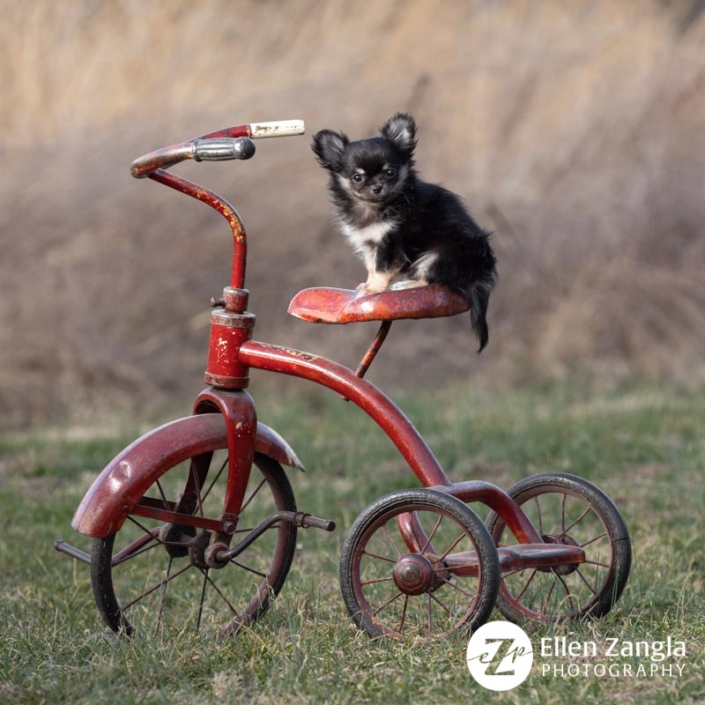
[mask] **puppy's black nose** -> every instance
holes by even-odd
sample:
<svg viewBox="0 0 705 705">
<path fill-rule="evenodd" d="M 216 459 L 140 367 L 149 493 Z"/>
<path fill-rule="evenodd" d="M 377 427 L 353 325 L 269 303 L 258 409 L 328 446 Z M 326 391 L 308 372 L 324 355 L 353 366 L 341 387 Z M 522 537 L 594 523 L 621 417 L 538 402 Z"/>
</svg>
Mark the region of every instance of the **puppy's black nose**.
<svg viewBox="0 0 705 705">
<path fill-rule="evenodd" d="M 383 188 L 384 187 L 380 185 L 376 185 L 372 187 L 372 190 L 374 194 L 378 194 L 382 192 Z"/>
</svg>

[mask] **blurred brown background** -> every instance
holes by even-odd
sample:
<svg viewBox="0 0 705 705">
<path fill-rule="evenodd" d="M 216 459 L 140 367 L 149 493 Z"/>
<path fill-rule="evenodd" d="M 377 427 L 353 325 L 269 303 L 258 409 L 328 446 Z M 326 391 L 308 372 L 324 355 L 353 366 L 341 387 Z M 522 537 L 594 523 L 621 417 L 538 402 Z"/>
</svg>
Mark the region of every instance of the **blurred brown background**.
<svg viewBox="0 0 705 705">
<path fill-rule="evenodd" d="M 354 365 L 376 328 L 312 326 L 287 317 L 286 305 L 296 291 L 311 284 L 353 287 L 364 278 L 363 267 L 331 225 L 325 177 L 309 149 L 310 135 L 325 127 L 345 130 L 354 139 L 372 134 L 395 110 L 412 111 L 419 124 L 418 165 L 422 175 L 463 194 L 480 224 L 494 231 L 501 281 L 490 303 L 491 345 L 476 357 L 468 317 L 397 324 L 371 376 L 384 384 L 441 383 L 471 379 L 523 383 L 573 377 L 614 381 L 645 377 L 681 384 L 705 380 L 705 2 L 701 0 L 547 0 L 540 2 L 476 0 L 295 0 L 110 0 L 0 0 L 0 155 L 0 424 L 3 428 L 159 408 L 202 386 L 209 299 L 228 283 L 230 260 L 228 228 L 206 208 L 156 184 L 132 180 L 127 167 L 139 154 L 235 123 L 294 118 L 306 120 L 308 136 L 258 142 L 258 154 L 250 163 L 190 164 L 177 168 L 232 200 L 248 225 L 250 248 L 248 281 L 260 339 L 313 350 Z"/>
</svg>

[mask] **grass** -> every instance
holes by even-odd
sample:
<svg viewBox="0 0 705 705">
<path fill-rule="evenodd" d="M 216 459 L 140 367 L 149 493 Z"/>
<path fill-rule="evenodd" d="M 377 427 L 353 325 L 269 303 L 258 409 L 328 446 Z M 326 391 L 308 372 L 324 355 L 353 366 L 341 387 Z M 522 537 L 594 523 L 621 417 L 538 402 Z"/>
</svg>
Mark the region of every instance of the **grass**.
<svg viewBox="0 0 705 705">
<path fill-rule="evenodd" d="M 705 597 L 702 550 L 705 496 L 705 398 L 700 392 L 648 387 L 606 392 L 570 387 L 492 394 L 479 390 L 404 398 L 400 403 L 422 432 L 453 479 L 482 478 L 506 487 L 523 476 L 546 470 L 572 471 L 597 483 L 615 499 L 630 528 L 635 556 L 630 581 L 617 607 L 599 622 L 531 630 L 535 650 L 541 636 L 556 635 L 603 644 L 610 637 L 633 641 L 684 640 L 687 650 L 682 677 L 601 678 L 542 675 L 542 664 L 569 666 L 568 659 L 536 657 L 531 677 L 518 689 L 494 696 L 473 682 L 464 663 L 467 635 L 458 634 L 441 643 L 421 646 L 369 640 L 349 619 L 338 589 L 337 563 L 345 531 L 363 508 L 382 493 L 415 484 L 393 447 L 365 416 L 331 394 L 295 397 L 262 403 L 259 416 L 288 439 L 307 466 L 307 473 L 288 472 L 301 509 L 337 520 L 339 528 L 333 535 L 311 530 L 300 533 L 296 560 L 280 598 L 262 621 L 235 639 L 215 639 L 188 631 L 120 639 L 107 634 L 94 607 L 88 568 L 54 552 L 52 540 L 62 537 L 87 551 L 88 541 L 72 533 L 69 523 L 75 507 L 100 467 L 140 431 L 126 423 L 117 432 L 6 435 L 0 439 L 0 564 L 0 620 L 4 626 L 0 652 L 0 701 L 11 703 L 275 703 L 458 703 L 484 697 L 500 703 L 626 702 L 681 703 L 701 701 L 705 696 Z M 650 667 L 649 658 L 624 658 L 619 661 Z"/>
</svg>

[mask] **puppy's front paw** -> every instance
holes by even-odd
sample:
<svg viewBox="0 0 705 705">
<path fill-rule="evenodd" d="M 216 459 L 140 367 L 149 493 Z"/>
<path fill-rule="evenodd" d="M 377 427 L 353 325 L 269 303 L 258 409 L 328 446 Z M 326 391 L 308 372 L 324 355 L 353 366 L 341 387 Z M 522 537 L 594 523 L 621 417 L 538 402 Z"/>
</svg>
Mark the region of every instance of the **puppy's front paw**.
<svg viewBox="0 0 705 705">
<path fill-rule="evenodd" d="M 386 287 L 381 288 L 373 283 L 365 282 L 360 284 L 356 287 L 357 297 L 365 296 L 373 294 L 380 293 L 386 289 Z"/>
<path fill-rule="evenodd" d="M 390 286 L 389 289 L 395 291 L 399 291 L 413 288 L 417 288 L 429 285 L 425 280 L 404 280 L 395 283 Z"/>
<path fill-rule="evenodd" d="M 360 297 L 365 296 L 373 292 L 369 291 L 368 284 L 366 283 L 360 283 L 356 288 L 356 293 L 357 291 L 356 297 Z"/>
</svg>

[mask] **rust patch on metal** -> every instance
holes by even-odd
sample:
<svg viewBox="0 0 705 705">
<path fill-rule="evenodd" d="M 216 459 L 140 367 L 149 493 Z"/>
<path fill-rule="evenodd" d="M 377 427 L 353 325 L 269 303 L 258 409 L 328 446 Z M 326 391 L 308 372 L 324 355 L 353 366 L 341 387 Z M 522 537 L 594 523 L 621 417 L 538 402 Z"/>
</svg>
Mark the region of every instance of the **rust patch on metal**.
<svg viewBox="0 0 705 705">
<path fill-rule="evenodd" d="M 470 305 L 466 299 L 458 293 L 444 286 L 435 284 L 427 286 L 397 291 L 387 291 L 366 296 L 358 296 L 356 291 L 343 289 L 324 287 L 315 287 L 300 291 L 292 300 L 288 309 L 289 314 L 309 322 L 339 324 L 373 321 L 388 321 L 400 319 L 414 319 L 442 317 L 460 314 L 469 310 Z"/>
<path fill-rule="evenodd" d="M 314 362 L 318 357 L 313 354 L 298 350 L 289 348 L 284 348 L 285 352 L 290 355 L 308 362 Z"/>
</svg>

